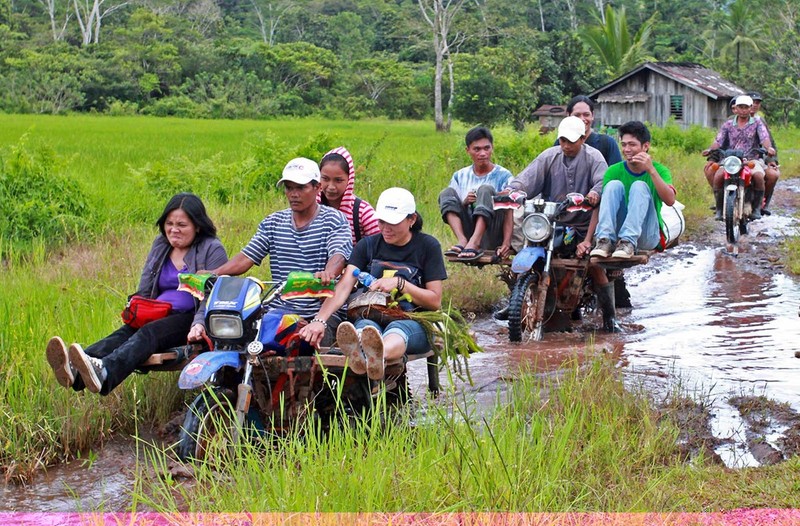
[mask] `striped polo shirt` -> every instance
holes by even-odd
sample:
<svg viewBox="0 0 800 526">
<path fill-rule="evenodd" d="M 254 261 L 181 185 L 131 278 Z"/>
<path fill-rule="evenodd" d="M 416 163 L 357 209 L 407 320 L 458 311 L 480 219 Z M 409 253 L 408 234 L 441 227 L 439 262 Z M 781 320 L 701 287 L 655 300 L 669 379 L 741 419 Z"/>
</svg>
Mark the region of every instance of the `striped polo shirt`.
<svg viewBox="0 0 800 526">
<path fill-rule="evenodd" d="M 293 222 L 291 209 L 282 210 L 269 215 L 260 223 L 256 233 L 242 250 L 243 254 L 259 266 L 268 255 L 272 280 L 279 281 L 286 280 L 290 271 L 318 272 L 324 269 L 329 259 L 336 254 L 341 254 L 345 259 L 349 258 L 352 251 L 352 243 L 349 226 L 342 213 L 328 206 L 319 205 L 319 211 L 316 217 L 307 225 L 301 229 L 296 229 Z M 278 308 L 296 313 L 304 317 L 316 316 L 322 302 L 317 299 L 306 299 L 284 300 L 278 298 L 271 304 L 271 308 Z"/>
</svg>

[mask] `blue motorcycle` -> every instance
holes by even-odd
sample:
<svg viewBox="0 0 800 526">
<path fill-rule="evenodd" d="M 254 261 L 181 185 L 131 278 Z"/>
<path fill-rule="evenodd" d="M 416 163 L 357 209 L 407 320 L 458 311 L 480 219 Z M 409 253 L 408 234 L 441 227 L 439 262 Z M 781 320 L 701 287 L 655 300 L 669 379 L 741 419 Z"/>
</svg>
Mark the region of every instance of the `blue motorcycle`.
<svg viewBox="0 0 800 526">
<path fill-rule="evenodd" d="M 280 436 L 310 416 L 329 422 L 338 410 L 359 415 L 371 405 L 371 390 L 368 378 L 344 374 L 344 356 L 331 355 L 326 359 L 296 334 L 304 321 L 298 315 L 267 308 L 282 293 L 287 294 L 290 283 L 265 282 L 253 278 L 222 276 L 211 280 L 207 287 L 211 289 L 206 308 L 206 328 L 214 350 L 200 354 L 182 370 L 179 380 L 180 389 L 204 389 L 190 405 L 180 435 L 177 455 L 183 460 L 205 458 L 214 440 L 237 443 L 245 433 Z M 308 274 L 310 289 L 304 293 L 306 298 L 315 293 L 310 290 L 319 287 Z"/>
</svg>

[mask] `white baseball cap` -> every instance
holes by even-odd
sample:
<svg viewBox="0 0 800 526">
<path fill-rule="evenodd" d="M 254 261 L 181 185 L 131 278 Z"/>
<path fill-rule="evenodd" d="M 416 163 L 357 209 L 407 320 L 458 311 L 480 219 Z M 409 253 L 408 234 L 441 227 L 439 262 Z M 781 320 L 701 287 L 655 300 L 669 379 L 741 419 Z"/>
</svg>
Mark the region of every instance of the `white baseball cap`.
<svg viewBox="0 0 800 526">
<path fill-rule="evenodd" d="M 561 121 L 558 128 L 558 138 L 564 138 L 571 142 L 575 142 L 586 134 L 586 127 L 584 123 L 580 118 L 573 116 L 568 116 Z"/>
<path fill-rule="evenodd" d="M 735 104 L 736 106 L 741 105 L 752 106 L 753 104 L 753 100 L 750 96 L 746 95 L 739 95 L 735 100 Z"/>
<path fill-rule="evenodd" d="M 383 191 L 378 200 L 375 210 L 375 215 L 378 219 L 390 224 L 397 224 L 410 215 L 416 212 L 416 206 L 414 197 L 408 190 L 398 187 L 394 187 Z"/>
<path fill-rule="evenodd" d="M 282 178 L 278 181 L 277 186 L 279 186 L 286 181 L 293 182 L 297 184 L 304 185 L 313 181 L 320 182 L 320 172 L 318 164 L 314 161 L 309 159 L 300 157 L 290 160 L 282 171 Z"/>
</svg>

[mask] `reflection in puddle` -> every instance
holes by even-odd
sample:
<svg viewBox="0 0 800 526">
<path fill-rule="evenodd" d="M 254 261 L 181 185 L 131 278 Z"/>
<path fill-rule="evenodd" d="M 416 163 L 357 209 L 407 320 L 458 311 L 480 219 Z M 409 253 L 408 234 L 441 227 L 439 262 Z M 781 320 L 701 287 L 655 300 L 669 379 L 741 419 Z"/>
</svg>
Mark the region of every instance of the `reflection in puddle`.
<svg viewBox="0 0 800 526">
<path fill-rule="evenodd" d="M 800 369 L 800 361 L 793 356 L 800 337 L 800 325 L 797 320 L 797 309 L 800 302 L 800 287 L 785 275 L 754 274 L 737 266 L 737 260 L 720 250 L 708 249 L 693 253 L 684 246 L 685 259 L 671 263 L 669 271 L 659 272 L 652 268 L 634 269 L 628 273 L 634 308 L 628 317 L 643 326 L 643 331 L 626 339 L 625 352 L 633 369 L 655 370 L 680 375 L 684 384 L 713 399 L 715 411 L 712 427 L 717 438 L 732 438 L 741 443 L 743 425 L 737 410 L 727 403 L 728 397 L 744 393 L 761 395 L 789 404 L 795 409 L 800 409 L 800 395 L 795 386 Z M 719 451 L 727 465 L 753 465 L 753 458 L 737 450 Z"/>
</svg>

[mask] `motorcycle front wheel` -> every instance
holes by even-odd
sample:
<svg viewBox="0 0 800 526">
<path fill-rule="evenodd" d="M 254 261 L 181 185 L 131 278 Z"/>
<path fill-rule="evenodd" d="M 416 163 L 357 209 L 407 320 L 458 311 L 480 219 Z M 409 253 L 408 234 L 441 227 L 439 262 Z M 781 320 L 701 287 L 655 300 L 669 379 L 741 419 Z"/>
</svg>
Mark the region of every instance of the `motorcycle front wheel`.
<svg viewBox="0 0 800 526">
<path fill-rule="evenodd" d="M 738 241 L 740 233 L 741 212 L 737 205 L 739 200 L 738 190 L 727 190 L 725 195 L 724 206 L 724 215 L 726 235 L 726 239 L 731 245 L 735 245 Z"/>
<path fill-rule="evenodd" d="M 178 456 L 182 461 L 195 460 L 207 460 L 210 453 L 226 451 L 232 439 L 232 427 L 235 423 L 233 408 L 235 401 L 231 392 L 227 390 L 216 389 L 212 391 L 203 391 L 195 399 L 190 406 L 181 429 L 178 447 Z"/>
<path fill-rule="evenodd" d="M 511 295 L 509 303 L 508 315 L 509 339 L 512 342 L 521 342 L 524 333 L 534 330 L 536 323 L 535 319 L 537 310 L 539 274 L 532 272 L 517 280 Z M 533 335 L 539 339 L 540 336 Z"/>
</svg>

